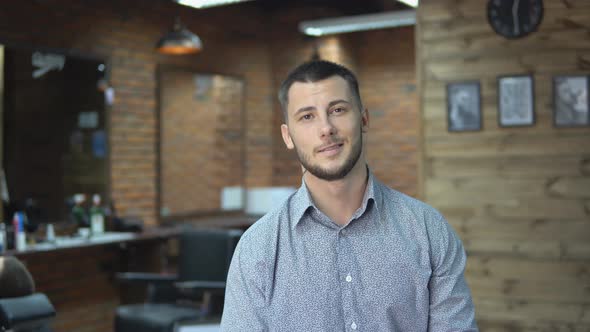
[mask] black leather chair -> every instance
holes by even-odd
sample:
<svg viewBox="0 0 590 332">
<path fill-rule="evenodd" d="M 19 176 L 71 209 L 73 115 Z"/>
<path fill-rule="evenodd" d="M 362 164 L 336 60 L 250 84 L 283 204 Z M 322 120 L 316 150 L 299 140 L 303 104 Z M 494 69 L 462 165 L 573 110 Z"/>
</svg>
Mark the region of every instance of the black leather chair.
<svg viewBox="0 0 590 332">
<path fill-rule="evenodd" d="M 50 331 L 49 326 L 56 314 L 54 308 L 46 296 L 42 293 L 36 293 L 29 295 L 20 297 L 0 299 L 0 331 L 29 332 L 46 332 Z"/>
<path fill-rule="evenodd" d="M 114 332 L 172 332 L 177 324 L 189 321 L 203 321 L 213 318 L 220 318 L 223 308 L 223 298 L 228 269 L 235 247 L 242 233 L 240 230 L 201 230 L 191 229 L 183 232 L 180 236 L 180 245 L 177 275 L 162 275 L 147 273 L 135 273 L 131 272 L 118 274 L 119 282 L 147 283 L 148 287 L 146 303 L 119 306 L 116 311 L 114 328 Z"/>
<path fill-rule="evenodd" d="M 10 256 L 0 256 L 0 331 L 25 332 L 46 332 L 50 331 L 49 326 L 56 314 L 55 310 L 48 298 L 43 294 L 34 292 L 34 283 L 30 274 L 24 265 L 17 258 Z"/>
</svg>

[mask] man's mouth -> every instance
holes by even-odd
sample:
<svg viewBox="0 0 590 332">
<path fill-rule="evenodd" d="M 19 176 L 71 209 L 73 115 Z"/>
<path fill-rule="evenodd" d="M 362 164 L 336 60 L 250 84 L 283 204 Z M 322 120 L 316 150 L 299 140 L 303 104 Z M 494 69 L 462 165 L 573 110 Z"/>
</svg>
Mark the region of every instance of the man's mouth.
<svg viewBox="0 0 590 332">
<path fill-rule="evenodd" d="M 318 153 L 334 151 L 339 150 L 343 145 L 343 143 L 335 143 L 337 144 L 332 144 L 324 147 L 318 150 Z"/>
</svg>

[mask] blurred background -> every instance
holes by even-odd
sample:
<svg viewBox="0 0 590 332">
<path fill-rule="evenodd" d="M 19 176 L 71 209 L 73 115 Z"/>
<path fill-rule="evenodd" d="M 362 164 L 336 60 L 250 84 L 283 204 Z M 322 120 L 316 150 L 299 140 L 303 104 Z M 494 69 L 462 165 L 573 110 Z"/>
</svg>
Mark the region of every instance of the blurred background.
<svg viewBox="0 0 590 332">
<path fill-rule="evenodd" d="M 197 9 L 168 0 L 73 1 L 59 0 L 5 0 L 0 9 L 0 127 L 4 221 L 10 226 L 14 211 L 27 210 L 31 233 L 53 223 L 59 231 L 85 224 L 71 215 L 76 205 L 90 209 L 94 193 L 100 195 L 109 231 L 113 215 L 141 228 L 192 225 L 246 227 L 301 184 L 301 172 L 295 155 L 285 148 L 280 134 L 282 115 L 276 94 L 287 72 L 304 61 L 320 58 L 344 64 L 358 75 L 363 102 L 371 115 L 367 160 L 374 174 L 387 185 L 439 208 L 462 239 L 468 255 L 466 276 L 474 297 L 478 323 L 482 331 L 590 331 L 590 134 L 587 91 L 590 68 L 590 2 L 561 0 L 527 1 L 520 13 L 521 31 L 514 30 L 512 12 L 503 12 L 500 1 L 421 0 L 419 5 L 392 0 L 256 0 Z M 22 255 L 39 287 L 56 306 L 55 331 L 109 331 L 112 327 L 114 309 L 121 303 L 119 289 L 112 281 L 112 271 L 122 269 L 119 264 L 140 265 L 161 248 L 133 248 L 134 258 L 121 262 L 121 251 L 98 247 L 75 251 Z M 515 124 L 501 121 L 499 77 L 530 77 L 530 90 L 507 97 L 505 104 L 529 110 L 531 117 Z M 450 125 L 453 106 L 447 92 L 467 85 L 471 109 L 479 118 L 468 127 Z M 187 54 L 165 54 L 160 51 L 177 52 L 179 34 L 190 49 Z M 76 201 L 74 195 L 83 194 L 85 199 Z"/>
</svg>

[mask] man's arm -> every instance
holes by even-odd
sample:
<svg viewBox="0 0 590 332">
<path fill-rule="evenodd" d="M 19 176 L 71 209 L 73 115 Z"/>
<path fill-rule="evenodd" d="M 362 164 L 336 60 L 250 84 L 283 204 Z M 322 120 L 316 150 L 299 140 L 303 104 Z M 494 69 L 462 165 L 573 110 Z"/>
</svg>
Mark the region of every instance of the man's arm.
<svg viewBox="0 0 590 332">
<path fill-rule="evenodd" d="M 224 307 L 221 324 L 221 330 L 229 332 L 234 331 L 263 331 L 267 330 L 263 312 L 265 307 L 265 299 L 263 289 L 264 282 L 263 277 L 264 266 L 255 266 L 260 264 L 251 264 L 254 260 L 251 255 L 249 258 L 242 239 L 236 249 L 229 269 L 226 287 Z"/>
<path fill-rule="evenodd" d="M 478 331 L 475 319 L 474 308 L 469 288 L 465 280 L 464 275 L 466 256 L 464 249 L 460 240 L 442 215 L 437 213 L 436 222 L 430 225 L 431 257 L 433 272 L 429 283 L 430 297 L 429 330 L 433 332 L 456 331 Z"/>
</svg>

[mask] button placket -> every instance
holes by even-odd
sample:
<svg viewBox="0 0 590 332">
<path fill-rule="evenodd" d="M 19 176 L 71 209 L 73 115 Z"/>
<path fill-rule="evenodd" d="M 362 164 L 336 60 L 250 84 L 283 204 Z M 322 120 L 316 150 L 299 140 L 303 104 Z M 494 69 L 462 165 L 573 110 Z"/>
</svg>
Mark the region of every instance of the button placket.
<svg viewBox="0 0 590 332">
<path fill-rule="evenodd" d="M 351 250 L 349 240 L 347 236 L 349 232 L 347 229 L 341 229 L 339 233 L 338 242 L 339 247 L 338 254 L 340 280 L 343 310 L 344 316 L 347 322 L 347 330 L 356 329 L 357 327 L 356 323 L 353 321 L 356 317 L 356 313 L 354 307 L 354 293 L 352 281 L 353 281 L 353 272 L 351 264 Z M 354 324 L 355 328 L 353 329 L 351 324 Z"/>
</svg>

